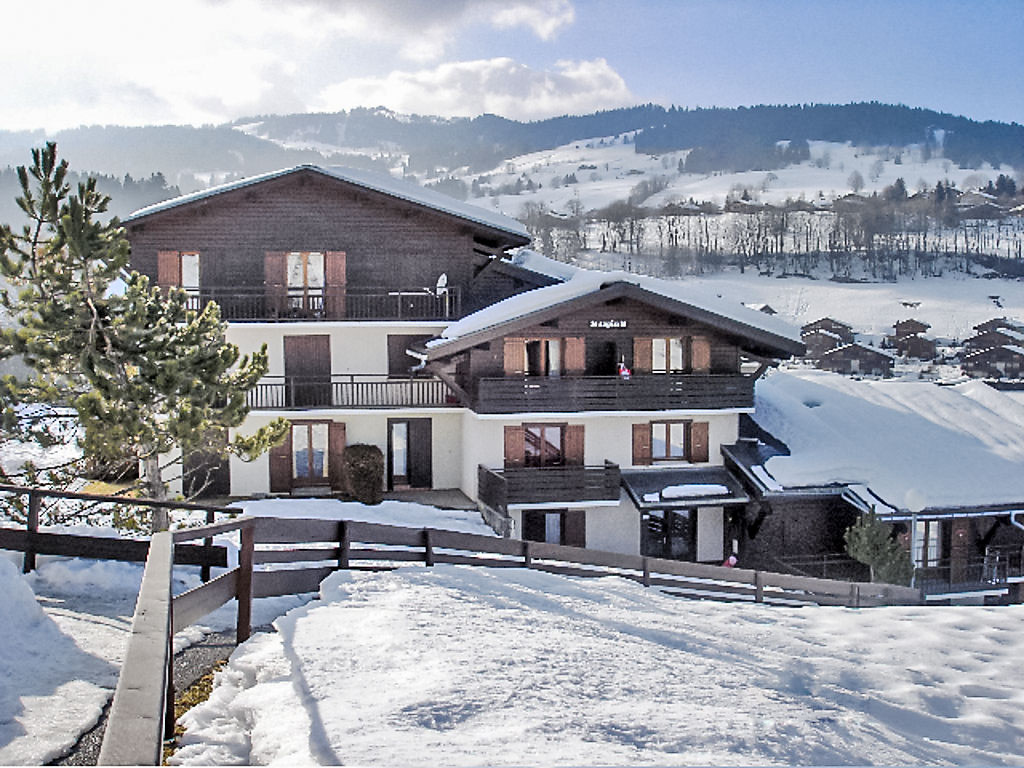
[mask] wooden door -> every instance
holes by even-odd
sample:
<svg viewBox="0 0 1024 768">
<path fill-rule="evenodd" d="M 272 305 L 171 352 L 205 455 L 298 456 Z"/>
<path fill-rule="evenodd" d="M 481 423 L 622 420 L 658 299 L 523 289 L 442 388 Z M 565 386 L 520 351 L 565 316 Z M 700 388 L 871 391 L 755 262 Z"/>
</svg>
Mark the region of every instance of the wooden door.
<svg viewBox="0 0 1024 768">
<path fill-rule="evenodd" d="M 328 335 L 284 336 L 285 380 L 286 392 L 285 401 L 288 407 L 307 407 L 328 406 L 332 404 L 331 385 L 330 339 Z"/>
<path fill-rule="evenodd" d="M 392 490 L 397 487 L 432 488 L 432 427 L 430 418 L 419 418 L 415 419 L 388 419 L 388 488 Z"/>
</svg>

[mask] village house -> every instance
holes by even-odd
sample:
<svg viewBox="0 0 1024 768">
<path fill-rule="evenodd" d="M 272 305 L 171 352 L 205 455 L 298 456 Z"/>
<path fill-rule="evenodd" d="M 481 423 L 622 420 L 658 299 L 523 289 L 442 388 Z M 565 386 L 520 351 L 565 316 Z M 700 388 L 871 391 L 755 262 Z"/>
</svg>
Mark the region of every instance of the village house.
<svg viewBox="0 0 1024 768">
<path fill-rule="evenodd" d="M 909 336 L 921 334 L 926 332 L 930 329 L 931 325 L 915 319 L 898 320 L 894 325 L 894 339 L 898 340 Z"/>
<path fill-rule="evenodd" d="M 806 352 L 805 356 L 807 359 L 816 360 L 827 352 L 845 344 L 846 343 L 840 335 L 824 329 L 818 328 L 807 332 L 802 332 L 801 338 L 806 347 Z"/>
<path fill-rule="evenodd" d="M 456 490 L 478 505 L 495 529 L 512 536 L 629 553 L 674 551 L 679 558 L 717 563 L 739 546 L 741 511 L 749 500 L 724 468 L 721 446 L 738 440 L 740 414 L 752 412 L 754 382 L 773 362 L 805 351 L 795 330 L 776 319 L 687 286 L 624 273 L 588 272 L 524 251 L 512 259 L 507 252 L 530 242 L 518 221 L 396 180 L 360 171 L 301 166 L 190 194 L 138 211 L 125 221 L 134 266 L 162 286 L 184 286 L 197 309 L 211 299 L 220 305 L 230 340 L 249 354 L 267 343 L 271 370 L 250 395 L 251 412 L 242 432 L 284 415 L 293 426 L 286 442 L 249 464 L 233 458 L 217 467 L 212 491 L 233 495 L 342 493 L 347 489 L 341 461 L 348 444 L 376 444 L 386 458 L 386 489 Z"/>
<path fill-rule="evenodd" d="M 1005 345 L 1017 345 L 1024 346 L 1024 331 L 1008 327 L 990 327 L 970 338 L 964 340 L 963 345 L 966 352 L 971 353 Z"/>
<path fill-rule="evenodd" d="M 823 353 L 816 364 L 818 368 L 839 373 L 854 375 L 866 375 L 887 377 L 891 376 L 894 358 L 890 353 L 859 343 L 851 343 L 836 348 Z"/>
<path fill-rule="evenodd" d="M 1006 344 L 1001 346 L 989 347 L 965 354 L 962 360 L 962 368 L 967 375 L 978 378 L 1007 379 L 1019 379 L 1024 378 L 1024 347 L 1012 344 Z"/>
<path fill-rule="evenodd" d="M 937 347 L 934 339 L 915 334 L 894 338 L 892 342 L 896 351 L 902 356 L 919 360 L 928 361 L 934 360 L 937 355 Z"/>
<path fill-rule="evenodd" d="M 829 317 L 825 317 L 807 324 L 801 327 L 801 335 L 820 330 L 835 334 L 845 343 L 851 343 L 855 341 L 855 335 L 852 326 Z"/>
</svg>

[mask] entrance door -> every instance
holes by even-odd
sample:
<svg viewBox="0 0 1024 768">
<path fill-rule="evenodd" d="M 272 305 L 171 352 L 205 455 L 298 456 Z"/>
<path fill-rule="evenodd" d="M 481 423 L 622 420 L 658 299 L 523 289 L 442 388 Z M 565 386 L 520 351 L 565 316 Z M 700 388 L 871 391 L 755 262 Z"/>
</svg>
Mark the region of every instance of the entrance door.
<svg viewBox="0 0 1024 768">
<path fill-rule="evenodd" d="M 615 340 L 587 338 L 587 362 L 586 371 L 587 375 L 602 376 L 613 376 L 617 374 L 617 366 L 620 359 L 617 345 Z"/>
<path fill-rule="evenodd" d="M 328 406 L 332 404 L 331 391 L 331 373 L 330 340 L 328 335 L 284 336 L 285 382 L 285 402 L 287 407 L 305 407 Z"/>
<path fill-rule="evenodd" d="M 392 489 L 405 487 L 418 488 L 432 488 L 432 432 L 431 421 L 428 417 L 414 419 L 388 419 L 388 488 Z"/>
</svg>

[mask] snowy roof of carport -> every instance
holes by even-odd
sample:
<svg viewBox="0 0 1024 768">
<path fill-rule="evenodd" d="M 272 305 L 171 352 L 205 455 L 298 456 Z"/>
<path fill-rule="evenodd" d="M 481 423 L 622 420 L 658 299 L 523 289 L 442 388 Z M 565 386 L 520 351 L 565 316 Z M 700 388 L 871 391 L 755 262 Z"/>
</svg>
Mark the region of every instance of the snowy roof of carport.
<svg viewBox="0 0 1024 768">
<path fill-rule="evenodd" d="M 142 208 L 130 214 L 124 221 L 127 223 L 180 206 L 216 196 L 220 194 L 303 171 L 310 171 L 371 190 L 514 235 L 525 243 L 532 239 L 523 224 L 507 216 L 471 203 L 461 201 L 449 196 L 404 180 L 366 170 L 339 166 L 322 166 L 310 164 L 303 164 L 218 185 Z"/>
<path fill-rule="evenodd" d="M 657 467 L 646 469 L 628 470 L 621 473 L 623 485 L 638 509 L 673 509 L 743 504 L 749 502 L 750 498 L 743 490 L 739 482 L 723 467 Z"/>
<path fill-rule="evenodd" d="M 962 508 L 1024 503 L 1024 404 L 976 380 L 948 387 L 924 381 L 866 381 L 815 370 L 771 372 L 756 383 L 754 421 L 789 448 L 789 455 L 769 456 L 762 465 L 779 489 L 849 485 L 865 503 L 882 511 Z"/>
</svg>

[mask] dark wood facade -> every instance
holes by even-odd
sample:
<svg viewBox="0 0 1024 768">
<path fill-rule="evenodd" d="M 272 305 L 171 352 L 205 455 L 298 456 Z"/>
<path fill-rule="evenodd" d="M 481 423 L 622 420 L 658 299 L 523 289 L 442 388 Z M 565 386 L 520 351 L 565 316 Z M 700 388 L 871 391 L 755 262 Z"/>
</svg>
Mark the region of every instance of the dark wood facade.
<svg viewBox="0 0 1024 768">
<path fill-rule="evenodd" d="M 835 333 L 822 329 L 816 329 L 802 334 L 802 339 L 807 348 L 806 357 L 810 359 L 819 359 L 823 354 L 844 344 L 842 337 Z"/>
<path fill-rule="evenodd" d="M 963 369 L 969 376 L 983 378 L 1008 378 L 1015 379 L 1024 378 L 1024 348 L 1008 345 L 989 348 L 965 356 L 962 365 Z"/>
<path fill-rule="evenodd" d="M 859 344 L 850 344 L 827 352 L 819 360 L 817 366 L 822 369 L 845 374 L 882 376 L 887 377 L 892 375 L 893 357 L 884 353 Z"/>
<path fill-rule="evenodd" d="M 125 225 L 132 249 L 132 266 L 159 284 L 180 283 L 181 270 L 172 263 L 184 253 L 199 254 L 199 295 L 225 301 L 234 294 L 236 319 L 287 318 L 289 309 L 298 309 L 298 316 L 371 318 L 396 316 L 402 307 L 413 310 L 409 317 L 453 317 L 462 312 L 451 305 L 471 294 L 474 275 L 496 253 L 529 242 L 527 238 L 410 201 L 355 185 L 307 168 L 129 218 Z M 285 291 L 283 257 L 289 253 L 323 253 L 326 289 L 320 297 L 289 297 Z M 394 309 L 382 310 L 352 297 L 374 295 Z M 261 311 L 266 317 L 244 317 Z M 437 286 L 442 274 L 447 285 Z"/>
<path fill-rule="evenodd" d="M 921 321 L 912 318 L 899 321 L 894 324 L 894 338 L 899 339 L 914 335 L 925 333 L 932 326 Z"/>
<path fill-rule="evenodd" d="M 854 341 L 854 334 L 852 326 L 832 318 L 826 317 L 804 325 L 801 329 L 801 333 L 804 334 L 819 330 L 827 331 L 838 335 L 844 342 L 851 343 Z"/>
<path fill-rule="evenodd" d="M 933 360 L 937 354 L 937 349 L 935 340 L 916 334 L 913 334 L 896 338 L 894 342 L 895 349 L 902 355 L 911 358 L 927 361 Z"/>
</svg>

